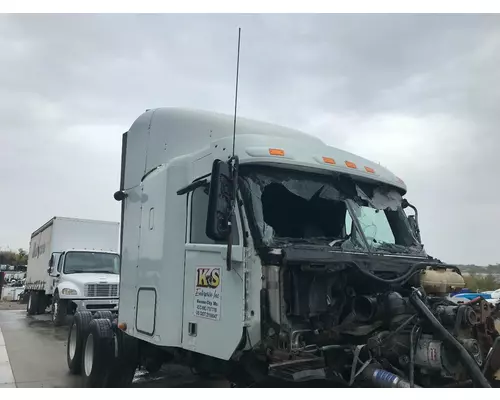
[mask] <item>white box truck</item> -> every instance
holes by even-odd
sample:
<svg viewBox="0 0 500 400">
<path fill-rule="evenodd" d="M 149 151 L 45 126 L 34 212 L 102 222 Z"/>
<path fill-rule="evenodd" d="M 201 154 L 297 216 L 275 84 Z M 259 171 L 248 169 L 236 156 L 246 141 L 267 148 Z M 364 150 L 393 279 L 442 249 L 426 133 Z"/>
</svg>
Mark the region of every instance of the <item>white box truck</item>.
<svg viewBox="0 0 500 400">
<path fill-rule="evenodd" d="M 76 310 L 103 311 L 117 311 L 119 290 L 119 223 L 84 219 L 54 217 L 31 234 L 25 289 L 28 297 L 27 310 L 29 315 L 43 313 L 50 306 L 54 325 L 60 325 L 68 314 L 73 314 Z"/>
<path fill-rule="evenodd" d="M 122 203 L 120 306 L 117 318 L 94 318 L 86 311 L 76 313 L 68 335 L 67 358 L 70 372 L 81 373 L 84 387 L 123 386 L 131 383 L 137 365 L 152 370 L 167 362 L 184 363 L 200 371 L 220 374 L 240 386 L 279 380 L 291 383 L 320 380 L 335 386 L 411 387 L 415 386 L 472 385 L 486 387 L 495 382 L 494 373 L 500 366 L 500 339 L 492 324 L 496 309 L 482 298 L 461 306 L 447 301 L 446 294 L 465 285 L 459 269 L 428 256 L 420 241 L 417 218 L 408 218 L 404 209 L 413 207 L 403 198 L 407 190 L 403 181 L 382 166 L 324 143 L 317 138 L 295 130 L 239 118 L 234 138 L 232 116 L 179 109 L 161 108 L 144 112 L 123 136 L 121 187 L 114 198 Z"/>
</svg>

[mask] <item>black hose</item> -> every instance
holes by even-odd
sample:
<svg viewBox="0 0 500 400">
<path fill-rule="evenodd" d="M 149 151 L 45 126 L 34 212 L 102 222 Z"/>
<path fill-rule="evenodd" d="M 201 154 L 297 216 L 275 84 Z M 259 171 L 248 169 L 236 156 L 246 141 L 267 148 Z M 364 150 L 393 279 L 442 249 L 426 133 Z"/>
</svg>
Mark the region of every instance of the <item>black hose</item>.
<svg viewBox="0 0 500 400">
<path fill-rule="evenodd" d="M 490 388 L 491 386 L 470 354 L 455 338 L 455 337 L 446 330 L 432 313 L 422 300 L 418 291 L 414 291 L 410 296 L 410 301 L 413 306 L 422 316 L 426 318 L 431 325 L 442 337 L 445 342 L 456 349 L 466 369 L 475 385 L 481 387 Z"/>
<path fill-rule="evenodd" d="M 418 270 L 426 268 L 436 266 L 434 267 L 452 268 L 457 269 L 456 266 L 447 265 L 439 262 L 429 262 L 420 262 L 412 265 L 406 273 L 396 278 L 392 279 L 384 279 L 377 276 L 363 268 L 358 264 L 356 262 L 352 262 L 362 274 L 372 279 L 382 283 L 388 284 L 392 284 L 401 283 L 411 278 Z"/>
</svg>

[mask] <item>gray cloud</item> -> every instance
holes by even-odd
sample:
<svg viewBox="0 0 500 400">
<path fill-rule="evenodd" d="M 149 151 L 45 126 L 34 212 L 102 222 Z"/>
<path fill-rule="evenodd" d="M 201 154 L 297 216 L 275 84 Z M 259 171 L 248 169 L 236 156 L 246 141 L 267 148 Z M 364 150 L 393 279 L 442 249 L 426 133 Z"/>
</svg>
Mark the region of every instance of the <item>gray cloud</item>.
<svg viewBox="0 0 500 400">
<path fill-rule="evenodd" d="M 449 262 L 499 263 L 495 230 L 500 221 L 500 212 L 496 206 L 498 197 L 496 155 L 500 149 L 497 130 L 500 125 L 500 17 L 495 15 L 1 15 L 0 20 L 0 147 L 2 182 L 0 246 L 27 247 L 30 232 L 54 215 L 64 215 L 119 220 L 119 206 L 111 197 L 119 182 L 120 136 L 145 109 L 160 106 L 186 106 L 230 113 L 233 107 L 234 73 L 237 27 L 243 27 L 240 84 L 239 114 L 309 131 L 329 143 L 380 162 L 398 174 L 409 186 L 408 198 L 419 206 L 424 241 L 430 253 Z"/>
</svg>

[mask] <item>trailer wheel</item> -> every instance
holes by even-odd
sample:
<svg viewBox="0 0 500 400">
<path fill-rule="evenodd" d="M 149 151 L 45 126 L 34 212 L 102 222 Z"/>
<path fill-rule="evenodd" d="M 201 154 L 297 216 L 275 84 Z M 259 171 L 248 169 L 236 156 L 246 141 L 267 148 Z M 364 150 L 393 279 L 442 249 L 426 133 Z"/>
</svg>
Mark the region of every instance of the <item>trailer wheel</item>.
<svg viewBox="0 0 500 400">
<path fill-rule="evenodd" d="M 66 300 L 60 300 L 58 293 L 55 293 L 53 298 L 52 305 L 52 319 L 54 326 L 60 326 L 64 324 L 66 318 L 68 305 Z"/>
<path fill-rule="evenodd" d="M 81 312 L 77 312 L 74 317 L 69 331 L 67 345 L 67 362 L 70 372 L 74 374 L 78 374 L 81 372 L 83 348 L 83 343 L 85 338 L 88 334 L 90 323 L 92 319 L 92 314 L 88 311 L 83 311 Z"/>
<path fill-rule="evenodd" d="M 113 343 L 113 332 L 111 322 L 106 319 L 94 319 L 90 322 L 88 335 L 86 336 L 82 360 L 82 369 L 83 387 L 92 388 L 105 387 L 108 373 L 114 355 L 113 352 L 114 348 Z"/>
<path fill-rule="evenodd" d="M 27 311 L 28 315 L 33 315 L 37 314 L 38 310 L 38 306 L 39 294 L 37 291 L 30 291 L 27 306 Z"/>
<path fill-rule="evenodd" d="M 114 319 L 111 311 L 97 311 L 93 316 L 94 319 L 107 319 L 111 321 Z"/>
</svg>

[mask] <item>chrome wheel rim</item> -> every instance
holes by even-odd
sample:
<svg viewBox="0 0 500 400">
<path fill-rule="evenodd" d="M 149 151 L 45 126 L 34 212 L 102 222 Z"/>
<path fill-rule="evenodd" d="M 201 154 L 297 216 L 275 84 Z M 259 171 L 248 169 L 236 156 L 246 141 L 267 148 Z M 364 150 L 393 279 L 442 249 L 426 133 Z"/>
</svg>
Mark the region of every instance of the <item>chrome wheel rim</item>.
<svg viewBox="0 0 500 400">
<path fill-rule="evenodd" d="M 31 308 L 32 301 L 32 297 L 31 292 L 28 299 L 28 310 L 32 309 Z"/>
<path fill-rule="evenodd" d="M 69 350 L 70 359 L 73 360 L 76 352 L 77 335 L 76 333 L 75 324 L 73 323 L 71 328 L 70 331 Z"/>
<path fill-rule="evenodd" d="M 86 343 L 84 357 L 84 368 L 86 376 L 90 376 L 91 372 L 92 372 L 93 360 L 94 346 L 93 339 L 93 335 L 89 333 Z"/>
<path fill-rule="evenodd" d="M 53 305 L 53 319 L 56 320 L 58 315 L 58 302 L 56 301 Z"/>
</svg>

